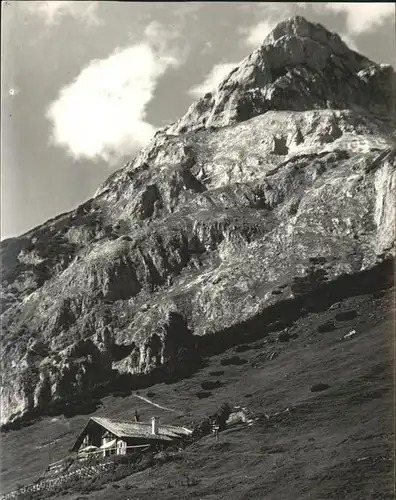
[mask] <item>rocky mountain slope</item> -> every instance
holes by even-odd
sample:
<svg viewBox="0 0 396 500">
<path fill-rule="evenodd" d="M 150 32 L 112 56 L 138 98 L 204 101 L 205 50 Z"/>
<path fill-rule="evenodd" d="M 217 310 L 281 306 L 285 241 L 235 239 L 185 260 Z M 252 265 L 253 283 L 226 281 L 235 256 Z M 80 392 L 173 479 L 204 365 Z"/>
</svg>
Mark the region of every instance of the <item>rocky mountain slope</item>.
<svg viewBox="0 0 396 500">
<path fill-rule="evenodd" d="M 243 336 L 246 323 L 281 328 L 286 318 L 315 307 L 316 296 L 337 285 L 344 295 L 360 276 L 377 268 L 391 271 L 395 249 L 395 163 L 394 102 L 396 77 L 392 67 L 377 64 L 349 49 L 338 36 L 297 16 L 278 25 L 260 47 L 227 76 L 217 89 L 196 102 L 179 121 L 157 133 L 148 147 L 104 183 L 92 199 L 21 236 L 1 242 L 2 285 L 1 422 L 8 427 L 99 394 L 121 383 L 135 388 L 168 377 L 182 377 L 200 355 Z"/>
<path fill-rule="evenodd" d="M 101 499 L 178 500 L 187 498 L 245 500 L 313 500 L 379 500 L 394 500 L 393 451 L 394 447 L 393 318 L 394 289 L 390 291 L 377 269 L 361 274 L 354 287 L 347 283 L 315 299 L 316 313 L 307 311 L 289 325 L 286 333 L 264 328 L 249 340 L 249 325 L 245 325 L 243 341 L 206 358 L 190 377 L 170 383 L 158 383 L 143 391 L 127 391 L 104 397 L 96 411 L 73 416 L 43 417 L 30 426 L 2 434 L 0 476 L 2 499 L 51 500 Z M 182 451 L 157 455 L 141 469 L 141 464 L 127 468 L 119 463 L 106 473 L 101 462 L 97 471 L 81 479 L 45 473 L 48 463 L 70 457 L 68 452 L 90 416 L 129 420 L 137 407 L 141 419 L 148 422 L 154 411 L 162 422 L 195 428 L 223 407 L 224 403 L 244 408 L 253 422 L 235 422 L 220 432 L 218 444 L 213 435 L 201 437 Z M 21 484 L 29 485 L 25 494 L 16 487 Z M 65 473 L 71 473 L 83 465 L 79 462 Z M 347 293 L 341 298 L 340 288 Z M 147 403 L 147 398 L 159 407 Z M 34 491 L 40 476 L 38 491 Z"/>
</svg>

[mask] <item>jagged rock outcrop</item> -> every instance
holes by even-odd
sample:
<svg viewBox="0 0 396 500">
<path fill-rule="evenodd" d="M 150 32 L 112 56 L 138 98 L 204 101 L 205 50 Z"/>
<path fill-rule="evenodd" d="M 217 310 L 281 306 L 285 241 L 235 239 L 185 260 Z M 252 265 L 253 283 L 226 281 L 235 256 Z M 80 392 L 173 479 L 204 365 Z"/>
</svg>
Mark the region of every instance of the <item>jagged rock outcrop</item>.
<svg viewBox="0 0 396 500">
<path fill-rule="evenodd" d="M 395 74 L 390 66 L 379 65 L 348 49 L 338 36 L 297 16 L 278 25 L 257 50 L 240 64 L 215 90 L 191 106 L 184 118 L 157 133 L 150 145 L 100 187 L 94 197 L 71 212 L 59 216 L 25 234 L 2 242 L 2 424 L 12 422 L 22 417 L 48 411 L 51 404 L 66 401 L 70 395 L 88 394 L 120 376 L 149 375 L 164 366 L 177 371 L 183 359 L 193 359 L 197 339 L 208 334 L 215 335 L 243 322 L 261 316 L 276 304 L 287 304 L 346 275 L 360 274 L 394 258 L 395 184 L 395 140 L 393 116 Z"/>
</svg>

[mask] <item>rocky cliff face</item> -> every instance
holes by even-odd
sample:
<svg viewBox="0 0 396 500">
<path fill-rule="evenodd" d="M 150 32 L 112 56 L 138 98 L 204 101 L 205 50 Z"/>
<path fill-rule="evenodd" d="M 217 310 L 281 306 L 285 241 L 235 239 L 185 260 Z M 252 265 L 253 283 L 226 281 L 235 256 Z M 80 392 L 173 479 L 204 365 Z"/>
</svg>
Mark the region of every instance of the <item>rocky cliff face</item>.
<svg viewBox="0 0 396 500">
<path fill-rule="evenodd" d="M 2 424 L 7 424 L 42 413 L 77 396 L 94 394 L 122 376 L 130 385 L 164 368 L 176 372 L 184 361 L 193 362 L 201 338 L 226 338 L 236 327 L 256 320 L 262 325 L 282 320 L 289 308 L 343 278 L 357 276 L 394 260 L 395 174 L 394 94 L 395 74 L 390 66 L 379 65 L 348 49 L 339 36 L 298 16 L 279 24 L 259 48 L 244 60 L 216 89 L 191 106 L 183 118 L 157 133 L 148 147 L 108 179 L 91 200 L 25 234 L 2 242 Z"/>
</svg>

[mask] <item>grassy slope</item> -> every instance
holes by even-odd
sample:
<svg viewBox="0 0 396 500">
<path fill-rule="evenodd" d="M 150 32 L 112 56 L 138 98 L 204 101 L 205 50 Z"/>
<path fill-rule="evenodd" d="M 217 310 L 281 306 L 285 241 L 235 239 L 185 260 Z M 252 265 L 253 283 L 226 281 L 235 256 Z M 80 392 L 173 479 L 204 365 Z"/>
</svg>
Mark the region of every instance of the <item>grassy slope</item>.
<svg viewBox="0 0 396 500">
<path fill-rule="evenodd" d="M 194 498 L 247 500 L 268 499 L 382 499 L 393 498 L 392 482 L 393 408 L 393 320 L 389 313 L 394 296 L 390 293 L 381 298 L 368 294 L 343 300 L 340 309 L 309 314 L 297 321 L 291 330 L 299 337 L 284 343 L 272 343 L 274 334 L 253 343 L 240 352 L 235 348 L 207 360 L 207 366 L 188 379 L 172 384 L 159 384 L 149 389 L 155 402 L 185 412 L 184 416 L 156 409 L 133 397 L 107 397 L 96 414 L 127 418 L 138 408 L 144 419 L 156 414 L 169 423 L 187 423 L 197 420 L 214 411 L 225 401 L 247 407 L 261 418 L 253 426 L 239 425 L 222 432 L 218 445 L 211 436 L 200 440 L 183 452 L 183 460 L 156 466 L 89 493 L 70 493 L 56 498 L 127 499 L 141 500 Z M 29 427 L 3 435 L 2 443 L 2 491 L 12 490 L 17 482 L 29 482 L 42 472 L 48 462 L 48 435 L 54 440 L 51 446 L 53 461 L 63 455 L 88 416 L 79 416 L 52 422 L 49 417 Z M 318 326 L 331 319 L 341 310 L 355 309 L 358 313 L 357 318 L 337 323 L 334 331 L 319 334 Z M 202 390 L 200 384 L 207 380 L 220 380 L 223 385 L 212 391 L 211 397 L 199 399 L 196 394 Z M 247 361 L 243 364 L 223 366 L 221 360 L 235 355 Z M 318 382 L 329 383 L 330 388 L 321 392 L 311 392 L 309 387 Z M 269 421 L 265 417 L 288 407 L 291 411 Z M 339 340 L 353 327 L 357 333 L 349 342 Z M 270 361 L 266 356 L 274 351 L 279 354 Z M 223 374 L 210 375 L 214 371 L 223 371 Z"/>
</svg>

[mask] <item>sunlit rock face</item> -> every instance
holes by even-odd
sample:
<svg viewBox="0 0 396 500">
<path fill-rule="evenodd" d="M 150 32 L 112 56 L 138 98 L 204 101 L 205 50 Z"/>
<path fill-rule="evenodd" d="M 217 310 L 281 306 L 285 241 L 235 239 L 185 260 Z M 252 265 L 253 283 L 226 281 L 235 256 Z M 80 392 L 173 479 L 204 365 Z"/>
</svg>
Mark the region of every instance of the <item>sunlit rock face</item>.
<svg viewBox="0 0 396 500">
<path fill-rule="evenodd" d="M 131 375 L 149 376 L 162 366 L 177 371 L 183 360 L 193 359 L 197 339 L 206 335 L 215 335 L 252 318 L 261 317 L 276 304 L 289 304 L 345 276 L 358 275 L 394 258 L 395 226 L 395 135 L 392 121 L 395 74 L 390 66 L 378 65 L 348 48 L 337 35 L 298 16 L 279 24 L 258 48 L 224 79 L 217 89 L 192 105 L 184 117 L 156 134 L 151 143 L 134 160 L 112 175 L 89 201 L 27 233 L 2 242 L 2 348 L 1 355 L 2 391 L 1 420 L 3 424 L 48 411 L 52 404 L 61 404 L 72 396 L 96 394 L 112 380 Z"/>
</svg>

